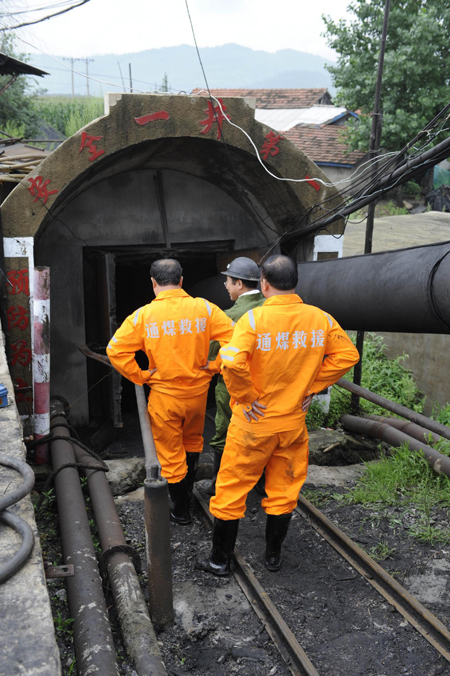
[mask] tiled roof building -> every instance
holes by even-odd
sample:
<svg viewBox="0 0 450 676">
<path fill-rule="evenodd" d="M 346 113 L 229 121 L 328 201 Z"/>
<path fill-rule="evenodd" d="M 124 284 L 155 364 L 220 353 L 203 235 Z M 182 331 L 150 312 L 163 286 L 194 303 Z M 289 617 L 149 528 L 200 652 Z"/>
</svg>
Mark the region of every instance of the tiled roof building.
<svg viewBox="0 0 450 676">
<path fill-rule="evenodd" d="M 349 151 L 346 145 L 343 134 L 343 127 L 330 124 L 327 124 L 320 127 L 299 125 L 283 133 L 284 137 L 292 142 L 317 164 L 324 166 L 343 166 L 352 167 L 358 163 L 366 154 L 361 151 Z"/>
<path fill-rule="evenodd" d="M 327 105 L 331 105 L 331 96 L 326 88 L 318 88 L 314 89 L 210 89 L 211 94 L 216 97 L 252 97 L 256 98 L 256 108 L 287 109 L 294 109 L 309 108 L 314 105 L 322 104 Z M 197 94 L 204 90 L 197 88 L 192 91 L 193 94 Z"/>
</svg>

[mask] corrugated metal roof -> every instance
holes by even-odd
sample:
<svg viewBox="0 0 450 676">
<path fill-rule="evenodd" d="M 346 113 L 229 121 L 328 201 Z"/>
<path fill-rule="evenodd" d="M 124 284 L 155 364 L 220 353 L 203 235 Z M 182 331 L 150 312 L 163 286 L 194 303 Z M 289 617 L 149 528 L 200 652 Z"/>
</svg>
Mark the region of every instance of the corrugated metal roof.
<svg viewBox="0 0 450 676">
<path fill-rule="evenodd" d="M 19 75 L 24 74 L 41 76 L 48 75 L 48 73 L 16 59 L 10 56 L 0 52 L 0 75 Z"/>
<path fill-rule="evenodd" d="M 319 125 L 325 124 L 347 112 L 347 108 L 323 105 L 310 107 L 306 109 L 262 109 L 256 108 L 255 115 L 256 120 L 269 126 L 278 131 L 286 131 L 300 124 Z"/>
</svg>

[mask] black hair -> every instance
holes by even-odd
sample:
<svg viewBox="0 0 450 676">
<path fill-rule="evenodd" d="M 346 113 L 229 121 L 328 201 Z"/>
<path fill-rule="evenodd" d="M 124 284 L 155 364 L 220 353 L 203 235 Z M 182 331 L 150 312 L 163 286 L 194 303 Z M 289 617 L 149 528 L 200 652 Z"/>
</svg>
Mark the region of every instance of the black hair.
<svg viewBox="0 0 450 676">
<path fill-rule="evenodd" d="M 150 277 L 154 279 L 159 286 L 178 285 L 182 276 L 183 271 L 179 261 L 172 259 L 161 259 L 153 262 L 150 269 Z"/>
<path fill-rule="evenodd" d="M 257 289 L 259 281 L 255 280 L 248 280 L 242 279 L 238 277 L 231 277 L 230 275 L 230 279 L 231 279 L 233 284 L 237 284 L 236 283 L 239 279 L 245 287 L 251 289 Z"/>
<path fill-rule="evenodd" d="M 284 291 L 293 289 L 297 286 L 298 280 L 298 272 L 297 265 L 293 259 L 284 255 L 272 255 L 264 262 L 261 268 L 261 276 L 275 289 Z"/>
</svg>

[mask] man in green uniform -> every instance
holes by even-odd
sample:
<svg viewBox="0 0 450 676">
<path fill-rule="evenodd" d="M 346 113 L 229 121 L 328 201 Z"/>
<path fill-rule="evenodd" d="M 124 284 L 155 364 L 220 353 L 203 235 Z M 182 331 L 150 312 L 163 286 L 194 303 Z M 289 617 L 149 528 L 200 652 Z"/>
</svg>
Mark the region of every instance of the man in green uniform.
<svg viewBox="0 0 450 676">
<path fill-rule="evenodd" d="M 235 323 L 248 311 L 263 304 L 266 299 L 257 288 L 260 277 L 260 271 L 258 266 L 252 259 L 245 257 L 237 257 L 222 274 L 226 276 L 225 286 L 234 305 L 225 312 Z M 231 419 L 230 396 L 224 383 L 223 376 L 219 374 L 215 391 L 216 409 L 215 424 L 216 432 L 209 445 L 214 449 L 213 474 L 211 482 L 207 480 L 197 483 L 200 490 L 207 495 L 214 495 L 216 479 L 220 466 L 221 458 L 224 450 L 228 427 Z M 216 360 L 220 346 L 217 341 L 211 341 L 207 362 Z"/>
</svg>

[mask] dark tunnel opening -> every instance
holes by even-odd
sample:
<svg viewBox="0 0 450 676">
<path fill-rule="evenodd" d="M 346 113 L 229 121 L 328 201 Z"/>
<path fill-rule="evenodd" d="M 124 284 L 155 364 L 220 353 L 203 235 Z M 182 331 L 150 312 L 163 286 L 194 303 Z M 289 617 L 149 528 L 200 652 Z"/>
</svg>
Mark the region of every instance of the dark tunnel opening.
<svg viewBox="0 0 450 676">
<path fill-rule="evenodd" d="M 218 261 L 217 251 L 202 251 L 201 246 L 197 249 L 148 250 L 143 247 L 138 250 L 136 246 L 126 247 L 111 251 L 86 248 L 84 252 L 84 286 L 86 333 L 86 342 L 91 349 L 105 354 L 106 346 L 114 332 L 112 326 L 115 318 L 118 326 L 137 309 L 151 302 L 154 298 L 150 276 L 150 266 L 153 261 L 163 257 L 176 258 L 183 268 L 183 288 L 189 293 L 190 289 L 200 282 L 217 275 L 225 266 Z M 91 425 L 101 425 L 111 414 L 114 389 L 111 384 L 112 378 L 105 375 L 105 367 L 94 361 L 88 359 L 89 417 Z M 136 404 L 134 384 L 122 377 L 121 382 L 121 412 L 126 415 L 136 411 Z M 136 358 L 140 367 L 146 369 L 149 361 L 143 352 L 137 352 Z M 218 248 L 223 252 L 230 251 L 229 243 L 219 244 Z M 213 405 L 214 401 L 213 387 L 211 388 L 207 405 Z"/>
</svg>

